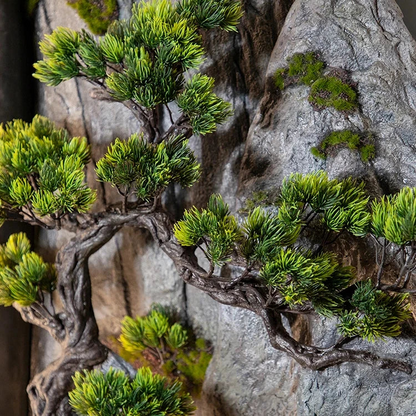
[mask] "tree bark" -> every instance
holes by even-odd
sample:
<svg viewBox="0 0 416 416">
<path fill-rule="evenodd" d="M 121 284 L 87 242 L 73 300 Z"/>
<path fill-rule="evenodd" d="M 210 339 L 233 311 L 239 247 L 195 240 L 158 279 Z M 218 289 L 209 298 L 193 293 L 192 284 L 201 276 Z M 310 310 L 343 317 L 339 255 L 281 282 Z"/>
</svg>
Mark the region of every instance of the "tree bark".
<svg viewBox="0 0 416 416">
<path fill-rule="evenodd" d="M 120 230 L 122 225 L 137 217 L 137 213 L 133 216 L 125 215 L 115 215 L 108 216 L 104 215 L 100 218 L 94 218 L 89 224 L 89 228 L 75 236 L 58 252 L 56 264 L 58 274 L 57 289 L 64 309 L 57 314 L 51 315 L 44 305 L 36 304 L 29 307 L 22 307 L 14 305 L 24 320 L 47 330 L 60 344 L 62 348 L 61 356 L 43 371 L 35 376 L 27 388 L 32 410 L 33 416 L 64 416 L 72 414 L 67 395 L 73 386 L 72 377 L 76 371 L 91 369 L 95 366 L 100 364 L 106 359 L 108 349 L 98 341 L 99 332 L 91 302 L 91 283 L 88 266 L 89 257 L 105 244 Z"/>
</svg>

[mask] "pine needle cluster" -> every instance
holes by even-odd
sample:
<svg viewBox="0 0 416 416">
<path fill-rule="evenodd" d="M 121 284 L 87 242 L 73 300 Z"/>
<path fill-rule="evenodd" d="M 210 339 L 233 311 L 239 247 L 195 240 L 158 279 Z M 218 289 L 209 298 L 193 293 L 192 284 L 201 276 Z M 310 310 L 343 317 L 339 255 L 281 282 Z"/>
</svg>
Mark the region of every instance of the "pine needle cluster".
<svg viewBox="0 0 416 416">
<path fill-rule="evenodd" d="M 158 145 L 149 144 L 141 135 L 134 134 L 127 140 L 118 139 L 111 145 L 103 158 L 98 161 L 96 172 L 99 181 L 108 182 L 113 186 L 117 188 L 120 194 L 127 197 L 134 193 L 140 203 L 147 202 L 151 199 L 159 196 L 170 183 L 178 183 L 185 188 L 192 185 L 198 180 L 200 173 L 200 167 L 193 153 L 187 145 L 188 141 L 181 136 L 174 136 Z"/>
<path fill-rule="evenodd" d="M 159 416 L 163 415 L 176 416 L 191 415 L 195 409 L 190 395 L 181 392 L 181 382 L 168 383 L 167 379 L 151 372 L 150 368 L 140 368 L 132 381 L 124 372 L 111 369 L 106 373 L 95 370 L 91 371 L 77 372 L 73 378 L 75 389 L 69 393 L 69 403 L 78 415 L 93 416 L 111 416 L 118 415 L 141 416 Z"/>
<path fill-rule="evenodd" d="M 207 256 L 213 264 L 220 265 L 229 260 L 235 244 L 239 240 L 241 233 L 236 220 L 234 216 L 230 215 L 229 207 L 224 202 L 220 195 L 212 195 L 208 203 L 207 209 L 199 210 L 195 207 L 190 210 L 185 211 L 183 220 L 176 223 L 174 227 L 174 234 L 182 246 L 195 246 L 205 242 L 207 246 Z"/>
<path fill-rule="evenodd" d="M 152 350 L 159 359 L 165 347 L 175 350 L 181 348 L 186 344 L 188 336 L 186 330 L 178 323 L 170 324 L 168 315 L 162 309 L 153 309 L 150 314 L 144 317 L 137 317 L 134 319 L 127 316 L 123 319 L 120 340 L 123 346 L 127 351 L 132 353 L 144 351 L 146 349 Z"/>
<path fill-rule="evenodd" d="M 44 40 L 40 42 L 40 49 L 45 58 L 34 65 L 36 71 L 34 76 L 51 87 L 75 77 L 84 77 L 96 84 L 105 86 L 110 92 L 114 99 L 120 101 L 133 100 L 135 104 L 146 110 L 175 101 L 195 132 L 205 134 L 212 132 L 217 124 L 222 123 L 230 113 L 230 105 L 219 98 L 213 92 L 213 79 L 199 74 L 194 75 L 189 82 L 185 84 L 185 71 L 197 69 L 203 60 L 204 52 L 200 29 L 210 29 L 218 27 L 227 31 L 235 30 L 242 13 L 240 1 L 231 0 L 183 0 L 172 4 L 170 0 L 152 0 L 148 2 L 143 1 L 133 6 L 131 19 L 127 21 L 115 21 L 110 25 L 106 34 L 102 39 L 97 40 L 85 31 L 76 32 L 66 28 L 58 28 L 50 35 L 46 35 Z"/>
<path fill-rule="evenodd" d="M 369 198 L 364 189 L 364 182 L 360 183 L 350 177 L 341 181 L 336 179 L 329 180 L 327 174 L 321 170 L 315 173 L 304 175 L 296 173 L 283 181 L 280 193 L 279 204 L 281 208 L 286 206 L 299 207 L 304 211 L 309 208 L 315 213 L 322 217 L 322 222 L 330 231 L 339 232 L 345 229 L 355 236 L 361 237 L 366 235 L 368 231 L 371 218 L 368 206 L 369 202 Z"/>
<path fill-rule="evenodd" d="M 170 379 L 178 379 L 186 386 L 186 390 L 198 395 L 204 379 L 206 370 L 211 359 L 205 340 L 201 339 L 195 339 L 179 322 L 174 322 L 165 309 L 157 304 L 147 316 L 133 318 L 126 316 L 122 322 L 121 335 L 119 339 L 123 348 L 129 355 L 142 364 L 152 367 L 154 371 L 161 372 Z"/>
<path fill-rule="evenodd" d="M 55 218 L 59 218 L 70 212 L 85 212 L 89 210 L 96 198 L 96 193 L 84 184 L 85 177 L 84 168 L 90 157 L 90 149 L 85 138 L 75 137 L 71 139 L 66 130 L 56 128 L 52 122 L 43 116 L 35 116 L 31 123 L 15 120 L 0 127 L 0 198 L 3 210 L 10 212 L 24 213 L 30 217 L 51 215 Z"/>
<path fill-rule="evenodd" d="M 254 207 L 240 226 L 220 196 L 214 194 L 205 210 L 194 208 L 185 212 L 183 220 L 175 224 L 174 234 L 182 246 L 200 246 L 212 264 L 220 265 L 240 255 L 247 263 L 246 276 L 253 269 L 259 269 L 259 275 L 268 291 L 278 298 L 280 303 L 290 308 L 312 305 L 316 312 L 324 316 L 337 316 L 341 317 L 340 330 L 343 334 L 349 333 L 373 340 L 377 337 L 397 335 L 400 331 L 400 324 L 409 317 L 406 295 L 391 296 L 373 288 L 371 281 L 366 284 L 367 292 L 359 284 L 353 291 L 347 290 L 356 278 L 353 268 L 341 265 L 334 253 L 322 251 L 329 240 L 335 240 L 343 230 L 355 236 L 364 237 L 375 228 L 379 234 L 389 232 L 389 237 L 400 243 L 414 238 L 416 198 L 413 190 L 404 189 L 396 196 L 373 204 L 373 214 L 363 184 L 349 178 L 341 180 L 330 180 L 325 172 L 320 171 L 310 174 L 292 174 L 283 181 L 275 206 L 271 208 Z M 306 228 L 314 233 L 317 241 L 321 241 L 318 250 L 305 246 L 305 240 L 300 238 Z M 376 311 L 389 309 L 389 315 Z M 394 235 L 400 230 L 400 237 Z M 220 257 L 212 254 L 221 253 Z"/>
<path fill-rule="evenodd" d="M 408 294 L 400 294 L 390 295 L 380 290 L 375 289 L 370 281 L 358 283 L 350 302 L 351 310 L 345 311 L 341 314 L 340 319 L 339 329 L 342 335 L 348 337 L 359 336 L 370 341 L 374 341 L 378 338 L 399 336 L 401 332 L 401 324 L 411 317 L 410 306 L 408 300 Z"/>
<path fill-rule="evenodd" d="M 381 237 L 397 245 L 408 245 L 412 242 L 416 241 L 416 192 L 415 188 L 404 187 L 396 194 L 382 197 L 381 199 L 373 202 L 372 207 L 372 232 L 377 238 Z"/>
<path fill-rule="evenodd" d="M 45 263 L 39 255 L 30 250 L 31 246 L 28 237 L 23 233 L 18 233 L 10 236 L 6 244 L 0 245 L 0 305 L 9 306 L 16 302 L 23 306 L 29 306 L 39 299 L 39 294 L 43 291 L 51 293 L 55 289 L 56 274 L 54 266 L 48 263 Z"/>
</svg>

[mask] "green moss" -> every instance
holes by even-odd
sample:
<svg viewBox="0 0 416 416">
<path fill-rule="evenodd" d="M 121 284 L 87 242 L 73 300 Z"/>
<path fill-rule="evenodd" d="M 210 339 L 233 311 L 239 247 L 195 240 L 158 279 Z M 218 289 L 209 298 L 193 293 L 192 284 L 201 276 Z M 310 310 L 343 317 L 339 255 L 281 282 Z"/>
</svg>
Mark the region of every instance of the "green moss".
<svg viewBox="0 0 416 416">
<path fill-rule="evenodd" d="M 184 352 L 178 354 L 177 370 L 181 373 L 181 377 L 185 377 L 185 381 L 193 387 L 192 394 L 197 397 L 200 393 L 201 389 L 205 376 L 206 371 L 212 357 L 212 355 L 206 351 L 193 350 L 188 353 Z"/>
<path fill-rule="evenodd" d="M 251 198 L 248 198 L 245 203 L 244 207 L 238 211 L 242 214 L 247 214 L 253 210 L 258 207 L 262 207 L 269 206 L 273 204 L 273 200 L 272 195 L 268 192 L 263 191 L 261 190 L 262 191 L 253 192 L 251 196 Z"/>
<path fill-rule="evenodd" d="M 299 82 L 306 85 L 310 85 L 321 77 L 325 65 L 323 61 L 319 60 L 314 52 L 309 52 L 304 54 L 296 54 L 291 57 L 288 62 L 289 63 L 288 76 L 291 77 L 299 77 Z"/>
<path fill-rule="evenodd" d="M 366 162 L 374 158 L 375 156 L 375 146 L 371 144 L 370 144 L 362 147 L 360 150 L 361 159 L 365 162 Z"/>
<path fill-rule="evenodd" d="M 283 90 L 285 86 L 285 80 L 287 73 L 287 69 L 283 68 L 280 68 L 276 71 L 275 76 L 275 84 L 278 89 Z"/>
<path fill-rule="evenodd" d="M 278 68 L 275 74 L 275 83 L 276 87 L 282 90 L 287 86 L 293 84 L 301 84 L 310 85 L 322 76 L 322 73 L 325 66 L 324 62 L 318 59 L 316 53 L 312 52 L 305 53 L 301 53 L 295 54 L 288 59 L 288 68 Z"/>
<path fill-rule="evenodd" d="M 325 153 L 321 152 L 317 147 L 312 147 L 311 149 L 311 153 L 316 157 L 325 160 L 326 158 L 326 157 Z"/>
<path fill-rule="evenodd" d="M 354 110 L 358 107 L 357 94 L 355 90 L 348 84 L 337 77 L 333 76 L 323 77 L 319 79 L 312 84 L 310 93 L 309 100 L 316 108 L 321 109 L 332 107 L 339 111 L 346 112 L 350 112 Z"/>
<path fill-rule="evenodd" d="M 311 152 L 316 158 L 326 159 L 330 150 L 336 147 L 346 147 L 352 150 L 358 150 L 363 162 L 366 162 L 375 157 L 375 146 L 372 144 L 373 138 L 370 134 L 363 136 L 348 130 L 341 131 L 334 131 L 325 138 L 318 147 L 311 148 Z"/>
<path fill-rule="evenodd" d="M 79 15 L 87 24 L 90 30 L 94 33 L 100 35 L 105 33 L 110 23 L 118 17 L 117 2 L 116 0 L 71 0 L 67 3 L 75 9 L 76 9 Z"/>
</svg>

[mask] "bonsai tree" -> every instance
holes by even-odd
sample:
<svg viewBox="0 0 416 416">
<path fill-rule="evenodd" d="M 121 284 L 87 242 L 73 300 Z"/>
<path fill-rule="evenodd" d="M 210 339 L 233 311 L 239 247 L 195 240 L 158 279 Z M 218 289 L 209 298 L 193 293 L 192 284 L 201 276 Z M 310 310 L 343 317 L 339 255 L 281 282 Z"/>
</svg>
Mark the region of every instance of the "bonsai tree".
<svg viewBox="0 0 416 416">
<path fill-rule="evenodd" d="M 57 254 L 55 270 L 30 251 L 24 236 L 13 236 L 2 250 L 1 303 L 17 308 L 25 320 L 46 329 L 62 346 L 62 356 L 31 381 L 28 390 L 34 415 L 71 414 L 67 393 L 73 386 L 72 377 L 76 371 L 92 368 L 105 360 L 108 350 L 98 341 L 98 330 L 92 307 L 88 259 L 125 226 L 147 229 L 164 252 L 173 260 L 181 277 L 219 302 L 253 311 L 263 320 L 273 347 L 288 354 L 303 366 L 316 370 L 350 361 L 410 373 L 411 367 L 403 361 L 383 358 L 375 353 L 344 346 L 356 336 L 371 340 L 400 334 L 401 324 L 410 316 L 407 298 L 408 286 L 416 265 L 415 190 L 407 188 L 395 195 L 370 202 L 362 184 L 352 179 L 330 180 L 325 173 L 295 174 L 284 181 L 274 205 L 262 208 L 252 201 L 245 220 L 235 217 L 219 195 L 212 196 L 206 209 L 190 208 L 176 225 L 161 203 L 161 193 L 173 182 L 189 187 L 198 179 L 200 166 L 186 143 L 192 135 L 211 133 L 230 113 L 230 106 L 213 93 L 213 79 L 197 73 L 185 81 L 186 70 L 197 68 L 203 57 L 200 32 L 209 29 L 235 30 L 242 12 L 238 0 L 182 0 L 172 5 L 168 0 L 156 0 L 134 6 L 130 21 L 113 23 L 104 37 L 98 41 L 87 33 L 58 28 L 40 44 L 45 59 L 35 64 L 37 78 L 51 86 L 76 76 L 83 78 L 132 111 L 140 123 L 140 132 L 126 139 L 117 139 L 96 166 L 97 179 L 112 184 L 120 194 L 120 203 L 101 212 L 90 212 L 96 193 L 84 183 L 84 168 L 90 157 L 90 150 L 84 138 L 73 138 L 43 117 L 35 117 L 31 124 L 17 120 L 5 125 L 0 132 L 0 194 L 2 219 L 26 222 L 49 229 L 67 229 L 75 235 Z M 341 339 L 332 346 L 306 345 L 295 339 L 283 325 L 283 315 L 312 313 L 338 318 Z M 342 233 L 358 238 L 372 236 L 377 248 L 378 276 L 359 276 L 365 279 L 357 284 L 353 268 L 343 265 L 329 248 Z M 103 377 L 92 372 L 76 376 L 75 383 L 91 383 L 113 377 L 125 384 L 118 372 Z M 211 265 L 205 271 L 195 255 L 199 249 Z M 232 277 L 222 277 L 220 268 L 226 264 L 234 266 Z M 172 124 L 162 132 L 159 121 L 164 112 Z M 175 119 L 170 104 L 176 102 L 181 115 Z M 55 289 L 60 299 L 60 307 L 55 306 L 51 292 Z M 71 403 L 83 403 L 78 393 L 71 393 Z M 84 411 L 98 411 L 83 406 Z"/>
</svg>

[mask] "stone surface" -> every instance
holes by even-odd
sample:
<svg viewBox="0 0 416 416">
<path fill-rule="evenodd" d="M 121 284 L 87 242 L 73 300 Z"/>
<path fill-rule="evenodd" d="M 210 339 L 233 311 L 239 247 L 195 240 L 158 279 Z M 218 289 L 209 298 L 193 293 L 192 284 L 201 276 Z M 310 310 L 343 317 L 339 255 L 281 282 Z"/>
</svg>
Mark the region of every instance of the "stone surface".
<svg viewBox="0 0 416 416">
<path fill-rule="evenodd" d="M 242 186 L 253 188 L 278 186 L 283 178 L 292 172 L 307 172 L 318 169 L 324 169 L 334 176 L 347 175 L 375 177 L 385 191 L 395 190 L 403 186 L 415 184 L 415 167 L 416 155 L 414 150 L 416 125 L 415 112 L 415 43 L 403 22 L 401 12 L 396 3 L 391 0 L 358 1 L 353 0 L 315 1 L 296 1 L 288 16 L 272 55 L 266 75 L 271 81 L 250 129 L 241 174 Z M 272 79 L 276 69 L 286 65 L 286 59 L 295 53 L 313 50 L 321 53 L 324 61 L 331 67 L 337 67 L 350 71 L 354 81 L 358 84 L 360 111 L 349 115 L 343 115 L 332 109 L 315 112 L 306 100 L 309 88 L 305 86 L 287 88 L 281 95 L 273 86 Z M 315 159 L 310 152 L 310 148 L 317 145 L 330 131 L 346 129 L 371 131 L 376 137 L 376 158 L 373 164 L 363 164 L 357 156 L 346 151 L 339 152 L 336 157 L 325 162 Z"/>
<path fill-rule="evenodd" d="M 212 192 L 222 192 L 234 210 L 241 205 L 241 198 L 256 189 L 278 186 L 285 175 L 295 171 L 308 172 L 321 168 L 329 171 L 332 176 L 359 175 L 370 180 L 376 192 L 395 190 L 406 184 L 416 186 L 415 163 L 415 137 L 416 63 L 415 44 L 402 20 L 400 11 L 393 0 L 296 0 L 283 24 L 292 1 L 244 0 L 245 15 L 237 34 L 210 33 L 203 38 L 212 56 L 204 64 L 204 71 L 216 78 L 217 93 L 233 103 L 235 114 L 217 133 L 192 143 L 202 161 L 203 179 L 187 193 L 176 188 L 169 190 L 166 202 L 178 216 L 184 207 L 191 204 L 203 205 Z M 102 337 L 106 339 L 118 333 L 120 320 L 126 313 L 145 314 L 153 301 L 174 307 L 200 334 L 213 342 L 215 349 L 199 403 L 198 416 L 278 416 L 413 415 L 415 377 L 348 364 L 318 372 L 302 369 L 290 359 L 271 348 L 261 322 L 251 313 L 217 304 L 205 294 L 183 285 L 170 262 L 151 241 L 148 235 L 131 230 L 123 230 L 91 259 L 94 306 Z M 135 119 L 121 105 L 91 100 L 89 84 L 71 81 L 54 88 L 40 87 L 40 110 L 75 135 L 86 135 L 94 146 L 94 160 L 98 159 L 115 136 L 125 137 L 138 129 Z M 344 116 L 332 110 L 317 112 L 307 103 L 308 88 L 292 87 L 280 94 L 272 85 L 273 74 L 293 53 L 318 50 L 329 65 L 350 70 L 359 88 L 361 113 Z M 344 128 L 369 129 L 376 135 L 377 157 L 373 164 L 364 165 L 357 155 L 345 150 L 325 162 L 317 161 L 310 153 L 310 148 L 318 143 L 331 130 Z M 38 38 L 60 24 L 77 30 L 84 26 L 73 10 L 61 2 L 43 0 L 38 15 Z M 312 318 L 307 322 L 298 322 L 296 332 L 305 339 L 312 337 L 322 346 L 336 339 L 334 322 L 323 322 Z M 360 347 L 373 349 L 383 355 L 399 356 L 414 360 L 416 345 L 409 337 L 370 346 L 361 342 Z M 51 258 L 68 236 L 40 233 L 42 252 Z M 100 200 L 104 202 L 115 201 L 117 197 L 110 187 L 98 187 Z M 345 240 L 339 249 L 349 248 L 353 265 L 361 260 L 355 247 Z M 129 1 L 122 0 L 122 17 L 128 17 Z M 359 271 L 370 275 L 372 266 L 364 261 Z M 88 181 L 96 187 L 91 168 Z"/>
</svg>

